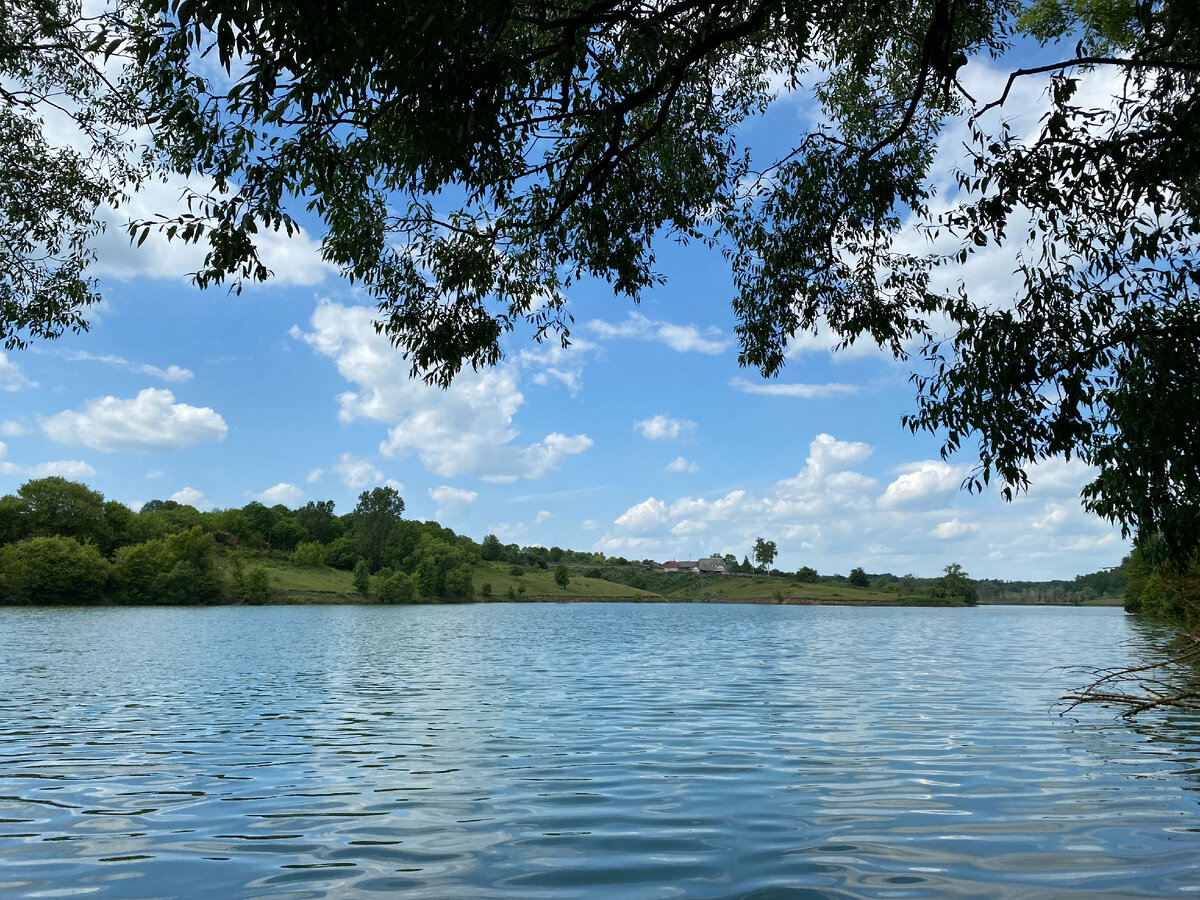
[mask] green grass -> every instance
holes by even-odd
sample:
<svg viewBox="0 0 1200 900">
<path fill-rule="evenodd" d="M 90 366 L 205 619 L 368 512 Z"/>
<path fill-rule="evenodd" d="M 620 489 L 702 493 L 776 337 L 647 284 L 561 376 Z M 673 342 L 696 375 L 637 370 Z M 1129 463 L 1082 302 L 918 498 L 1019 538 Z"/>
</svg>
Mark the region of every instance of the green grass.
<svg viewBox="0 0 1200 900">
<path fill-rule="evenodd" d="M 589 600 L 662 600 L 678 602 L 853 603 L 892 605 L 931 605 L 927 597 L 902 597 L 896 593 L 833 583 L 803 583 L 787 577 L 701 576 L 689 573 L 668 573 L 648 571 L 632 566 L 604 567 L 604 579 L 586 577 L 581 573 L 591 567 L 569 567 L 570 582 L 565 589 L 554 582 L 553 569 L 522 567 L 522 574 L 512 575 L 513 567 L 508 563 L 482 562 L 473 569 L 473 581 L 477 598 L 509 602 L 508 590 L 511 585 L 518 601 Z M 304 603 L 339 602 L 364 602 L 364 598 L 354 589 L 351 572 L 327 567 L 297 567 L 281 559 L 251 558 L 242 563 L 246 569 L 261 565 L 268 569 L 271 591 L 278 602 Z M 630 579 L 637 576 L 641 586 L 619 583 L 617 579 Z M 485 598 L 480 593 L 485 583 L 491 583 L 491 597 Z M 228 575 L 230 563 L 222 558 L 221 564 Z M 373 577 L 372 586 L 372 599 L 379 579 Z"/>
<path fill-rule="evenodd" d="M 509 600 L 508 589 L 511 585 L 516 592 L 523 585 L 525 589 L 524 598 L 519 595 L 516 599 L 632 599 L 639 594 L 647 598 L 655 596 L 652 592 L 605 580 L 585 577 L 577 570 L 570 570 L 570 582 L 565 589 L 554 582 L 553 569 L 524 568 L 520 576 L 509 574 L 512 567 L 509 563 L 483 562 L 475 567 L 473 577 L 476 592 L 480 591 L 485 581 L 492 585 L 492 600 Z"/>
<path fill-rule="evenodd" d="M 648 570 L 634 566 L 610 566 L 599 569 L 606 578 L 641 584 L 644 590 L 658 593 L 666 600 L 698 602 L 831 603 L 886 605 L 941 605 L 925 596 L 902 596 L 898 593 L 867 588 L 856 588 L 844 583 L 807 583 L 785 576 L 700 575 L 693 573 L 673 573 Z"/>
</svg>

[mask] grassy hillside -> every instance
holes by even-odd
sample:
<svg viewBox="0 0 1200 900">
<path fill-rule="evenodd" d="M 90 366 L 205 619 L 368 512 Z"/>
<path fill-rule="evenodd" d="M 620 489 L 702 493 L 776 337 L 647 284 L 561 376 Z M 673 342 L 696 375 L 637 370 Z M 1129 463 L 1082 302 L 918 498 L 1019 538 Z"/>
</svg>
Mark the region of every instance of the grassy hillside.
<svg viewBox="0 0 1200 900">
<path fill-rule="evenodd" d="M 904 596 L 894 591 L 885 591 L 872 588 L 857 588 L 845 583 L 816 582 L 811 584 L 788 576 L 701 575 L 693 573 L 677 573 L 649 570 L 639 566 L 607 566 L 599 570 L 605 578 L 630 584 L 634 587 L 658 594 L 665 600 L 700 602 L 745 602 L 822 603 L 889 605 L 939 605 L 926 596 Z"/>
<path fill-rule="evenodd" d="M 555 583 L 553 569 L 517 566 L 499 562 L 482 562 L 473 568 L 473 581 L 477 599 L 497 602 L 518 601 L 573 601 L 634 600 L 680 602 L 737 602 L 896 605 L 932 605 L 933 600 L 869 588 L 855 588 L 843 583 L 804 583 L 788 577 L 723 576 L 654 572 L 635 565 L 607 567 L 600 571 L 604 578 L 586 577 L 586 567 L 570 567 L 570 584 L 564 588 Z M 275 601 L 320 603 L 371 602 L 355 591 L 351 573 L 326 566 L 301 567 L 276 559 L 261 558 L 244 564 L 248 567 L 262 565 L 268 570 L 269 584 Z M 483 596 L 485 585 L 490 586 L 490 596 Z M 372 595 L 379 579 L 372 578 Z"/>
</svg>

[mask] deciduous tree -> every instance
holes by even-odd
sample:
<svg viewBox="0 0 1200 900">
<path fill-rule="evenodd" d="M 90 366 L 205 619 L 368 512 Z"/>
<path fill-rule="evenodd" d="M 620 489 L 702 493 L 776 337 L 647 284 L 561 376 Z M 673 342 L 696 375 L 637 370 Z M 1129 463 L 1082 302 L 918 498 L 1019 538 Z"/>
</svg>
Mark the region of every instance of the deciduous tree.
<svg viewBox="0 0 1200 900">
<path fill-rule="evenodd" d="M 377 300 L 380 327 L 428 379 L 445 385 L 463 367 L 496 364 L 505 331 L 525 326 L 540 339 L 569 340 L 566 292 L 581 276 L 597 276 L 633 299 L 662 280 L 653 260 L 658 239 L 702 240 L 720 246 L 731 265 L 741 362 L 775 376 L 795 335 L 826 324 L 842 345 L 871 339 L 900 357 L 923 344 L 909 428 L 940 434 L 947 455 L 971 444 L 979 456 L 970 487 L 997 479 L 1008 496 L 1027 486 L 1029 466 L 1048 457 L 1077 457 L 1098 467 L 1084 503 L 1186 564 L 1200 547 L 1200 441 L 1195 440 L 1200 372 L 1199 186 L 1200 24 L 1192 0 L 1098 3 L 1077 0 L 916 0 L 910 3 L 797 3 L 786 0 L 697 0 L 663 5 L 623 0 L 466 4 L 450 16 L 437 0 L 314 7 L 260 0 L 143 0 L 117 5 L 102 36 L 66 2 L 22 0 L 0 30 L 0 131 L 4 138 L 10 259 L 0 259 L 0 334 L 51 334 L 80 326 L 93 293 L 83 274 L 96 206 L 137 180 L 138 169 L 107 177 L 125 122 L 152 122 L 158 163 L 191 177 L 190 211 L 143 223 L 209 246 L 198 283 L 268 277 L 257 248 L 263 231 L 295 228 L 294 209 L 303 205 L 319 223 L 323 254 Z M 769 107 L 781 87 L 806 91 L 818 108 L 781 150 L 746 145 L 746 121 Z M 96 123 L 91 155 L 58 155 L 46 145 L 37 112 L 61 83 L 81 121 Z M 1048 42 L 1044 57 L 1017 69 L 997 94 L 974 97 L 961 85 L 961 71 L 1031 38 Z M 998 245 L 1012 250 L 1016 278 L 1003 302 L 987 302 L 954 282 L 955 268 Z M 1047 88 L 1047 113 L 1030 135 L 1003 124 L 1014 82 L 1035 80 Z M 939 141 L 953 128 L 965 132 L 968 160 L 953 173 L 934 169 Z M 98 76 L 110 49 L 131 59 L 115 88 Z M 1116 76 L 1104 103 L 1087 102 L 1104 79 L 1082 82 L 1098 71 Z M 931 246 L 910 240 L 915 228 L 938 237 Z"/>
</svg>

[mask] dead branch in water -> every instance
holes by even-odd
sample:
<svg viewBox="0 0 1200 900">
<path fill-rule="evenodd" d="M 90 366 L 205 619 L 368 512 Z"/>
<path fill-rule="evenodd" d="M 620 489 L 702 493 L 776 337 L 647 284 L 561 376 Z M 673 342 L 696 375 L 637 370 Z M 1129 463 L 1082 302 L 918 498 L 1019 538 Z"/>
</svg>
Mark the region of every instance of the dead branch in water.
<svg viewBox="0 0 1200 900">
<path fill-rule="evenodd" d="M 1119 668 L 1069 667 L 1068 671 L 1084 673 L 1092 678 L 1092 682 L 1081 689 L 1060 698 L 1060 703 L 1067 704 L 1060 714 L 1065 715 L 1084 703 L 1124 707 L 1120 717 L 1131 717 L 1153 709 L 1167 707 L 1186 710 L 1200 710 L 1200 672 L 1195 668 L 1200 659 L 1200 637 L 1192 634 L 1183 634 L 1176 640 L 1184 649 L 1178 654 L 1148 664 Z"/>
</svg>

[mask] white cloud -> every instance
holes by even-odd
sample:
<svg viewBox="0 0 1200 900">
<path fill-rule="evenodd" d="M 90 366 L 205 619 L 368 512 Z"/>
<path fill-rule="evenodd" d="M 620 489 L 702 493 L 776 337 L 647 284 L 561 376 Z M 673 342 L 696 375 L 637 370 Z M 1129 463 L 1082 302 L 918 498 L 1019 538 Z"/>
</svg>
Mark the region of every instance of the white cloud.
<svg viewBox="0 0 1200 900">
<path fill-rule="evenodd" d="M 12 437 L 23 436 L 30 433 L 30 429 L 23 424 L 12 420 L 6 420 L 0 423 L 0 435 L 8 437 Z"/>
<path fill-rule="evenodd" d="M 212 504 L 207 500 L 202 492 L 188 485 L 172 494 L 168 499 L 184 505 L 192 506 L 201 511 L 207 510 L 212 508 Z"/>
<path fill-rule="evenodd" d="M 644 530 L 661 525 L 666 521 L 668 512 L 666 503 L 652 497 L 632 507 L 614 521 L 618 526 L 632 530 Z"/>
<path fill-rule="evenodd" d="M 885 507 L 908 506 L 923 503 L 940 503 L 950 494 L 957 492 L 968 470 L 967 466 L 950 464 L 940 460 L 926 460 L 905 465 L 897 469 L 901 474 L 888 485 L 884 493 L 879 499 L 879 504 Z"/>
<path fill-rule="evenodd" d="M 859 393 L 859 386 L 840 383 L 813 384 L 797 383 L 755 382 L 736 376 L 729 383 L 734 389 L 744 393 L 771 396 L 781 396 L 808 399 L 820 399 L 838 396 L 853 395 Z"/>
<path fill-rule="evenodd" d="M 950 520 L 939 523 L 932 531 L 933 536 L 945 540 L 950 540 L 959 538 L 977 531 L 979 526 L 973 523 L 965 523 L 956 517 Z"/>
<path fill-rule="evenodd" d="M 538 510 L 535 520 L 536 524 L 540 524 L 555 516 L 555 514 L 547 510 Z"/>
<path fill-rule="evenodd" d="M 258 494 L 254 495 L 255 499 L 269 506 L 280 504 L 290 507 L 294 506 L 304 496 L 304 492 L 298 487 L 290 483 L 280 482 Z"/>
<path fill-rule="evenodd" d="M 319 483 L 324 474 L 324 469 L 319 467 L 311 470 L 306 477 L 306 483 Z"/>
<path fill-rule="evenodd" d="M 163 233 L 153 229 L 140 247 L 130 240 L 126 225 L 130 220 L 152 220 L 158 215 L 187 210 L 182 197 L 187 189 L 202 192 L 212 189 L 212 179 L 173 177 L 166 183 L 151 181 L 117 211 L 103 210 L 100 216 L 107 228 L 91 242 L 98 255 L 95 272 L 125 281 L 139 277 L 175 280 L 184 279 L 201 268 L 209 246 L 206 239 L 197 244 L 187 244 L 180 240 L 168 241 Z M 273 282 L 288 285 L 315 285 L 337 270 L 320 257 L 320 246 L 302 228 L 289 237 L 285 232 L 263 228 L 255 237 L 261 259 L 273 273 Z"/>
<path fill-rule="evenodd" d="M 630 312 L 625 321 L 615 324 L 596 319 L 588 323 L 588 328 L 601 338 L 631 338 L 661 342 L 677 352 L 697 352 L 715 356 L 725 351 L 730 344 L 717 327 L 711 327 L 703 331 L 693 325 L 678 325 L 663 321 L 653 320 L 638 312 Z"/>
<path fill-rule="evenodd" d="M 134 363 L 115 355 L 97 355 L 82 351 L 72 351 L 65 354 L 66 358 L 72 361 L 93 361 L 142 374 L 148 375 L 165 381 L 179 383 L 193 380 L 194 374 L 191 370 L 172 364 L 165 369 L 153 365 Z"/>
<path fill-rule="evenodd" d="M 30 388 L 37 387 L 37 383 L 30 380 L 23 375 L 18 364 L 10 359 L 7 354 L 0 352 L 0 390 L 8 392 L 17 392 Z"/>
<path fill-rule="evenodd" d="M 62 460 L 38 463 L 27 468 L 26 472 L 29 476 L 37 478 L 55 475 L 74 480 L 92 477 L 96 474 L 94 467 L 84 461 L 76 460 Z"/>
<path fill-rule="evenodd" d="M 439 506 L 463 505 L 472 503 L 479 497 L 478 492 L 454 487 L 447 485 L 442 485 L 436 488 L 429 489 L 428 494 Z"/>
<path fill-rule="evenodd" d="M 176 402 L 171 391 L 164 389 L 144 389 L 133 400 L 107 396 L 88 401 L 82 411 L 63 411 L 43 421 L 42 430 L 50 439 L 60 443 L 79 444 L 103 451 L 166 449 L 178 449 L 206 441 L 221 441 L 227 436 L 228 428 L 222 417 L 209 407 L 198 407 Z"/>
<path fill-rule="evenodd" d="M 7 460 L 7 445 L 0 441 L 0 475 L 11 475 L 30 478 L 39 478 L 57 475 L 72 480 L 78 480 L 95 476 L 95 470 L 90 464 L 79 460 L 48 461 L 31 465 L 20 465 Z"/>
<path fill-rule="evenodd" d="M 959 491 L 960 473 L 942 468 L 946 464 L 922 460 L 897 467 L 889 495 L 875 478 L 860 469 L 873 456 L 870 445 L 819 434 L 811 441 L 805 466 L 793 477 L 777 480 L 758 490 L 738 489 L 711 496 L 683 496 L 671 501 L 651 497 L 629 508 L 592 544 L 595 551 L 661 558 L 692 558 L 717 546 L 740 557 L 750 555 L 756 536 L 776 540 L 780 551 L 779 567 L 788 571 L 809 564 L 824 572 L 845 572 L 860 564 L 870 571 L 937 575 L 949 561 L 961 561 L 973 577 L 1012 577 L 1014 570 L 1029 578 L 1065 577 L 1116 563 L 1123 549 L 1115 529 L 1068 500 L 1092 473 L 1079 464 L 1045 463 L 1045 491 L 1037 484 L 1013 503 L 1004 503 L 994 488 L 978 496 Z"/>
<path fill-rule="evenodd" d="M 597 348 L 593 343 L 581 338 L 573 338 L 568 346 L 564 347 L 558 342 L 551 340 L 521 350 L 516 357 L 521 367 L 532 372 L 530 378 L 534 384 L 545 385 L 557 382 L 565 386 L 573 397 L 582 387 L 583 366 L 587 355 Z"/>
<path fill-rule="evenodd" d="M 346 487 L 352 490 L 360 490 L 370 485 L 378 485 L 384 478 L 383 472 L 368 460 L 355 457 L 349 453 L 343 453 L 338 462 L 331 466 L 330 470 L 336 473 Z M 315 481 L 313 474 L 323 470 L 315 470 L 309 476 L 309 481 Z"/>
<path fill-rule="evenodd" d="M 674 440 L 692 433 L 696 427 L 696 422 L 682 419 L 674 419 L 660 414 L 644 420 L 635 421 L 634 426 L 644 437 L 650 440 Z"/>
<path fill-rule="evenodd" d="M 498 483 L 522 478 L 535 479 L 558 467 L 566 457 L 584 452 L 594 444 L 589 436 L 553 433 L 525 446 L 516 443 L 519 433 L 513 418 L 525 400 L 517 385 L 517 366 L 462 371 L 448 389 L 442 390 L 410 376 L 408 363 L 373 326 L 374 311 L 366 307 L 348 307 L 323 301 L 313 313 L 311 333 L 294 328 L 291 334 L 309 344 L 316 352 L 335 361 L 341 375 L 358 388 L 338 395 L 341 421 L 370 419 L 391 425 L 378 450 L 382 455 L 398 459 L 414 452 L 425 467 L 441 477 L 472 475 Z"/>
<path fill-rule="evenodd" d="M 695 473 L 699 471 L 699 467 L 696 462 L 690 461 L 683 456 L 679 456 L 664 468 L 664 472 L 673 473 Z"/>
<path fill-rule="evenodd" d="M 1067 507 L 1058 503 L 1050 503 L 1044 508 L 1043 513 L 1032 522 L 1032 527 L 1044 532 L 1057 533 L 1068 520 L 1070 513 Z"/>
</svg>

